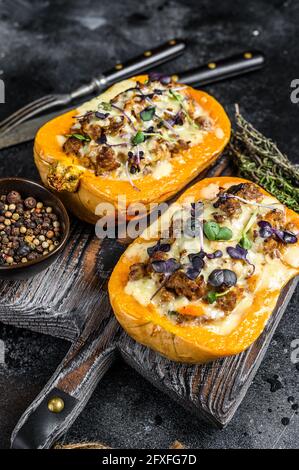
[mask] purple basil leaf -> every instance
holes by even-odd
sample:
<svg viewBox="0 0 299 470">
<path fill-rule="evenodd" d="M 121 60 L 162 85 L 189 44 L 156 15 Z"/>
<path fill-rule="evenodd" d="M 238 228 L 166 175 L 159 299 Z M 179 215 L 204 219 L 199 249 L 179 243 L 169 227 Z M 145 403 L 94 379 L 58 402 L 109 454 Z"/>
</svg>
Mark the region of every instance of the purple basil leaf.
<svg viewBox="0 0 299 470">
<path fill-rule="evenodd" d="M 284 243 L 284 231 L 282 230 L 277 229 L 273 228 L 272 227 L 272 231 L 279 240 Z"/>
<path fill-rule="evenodd" d="M 174 124 L 177 125 L 183 125 L 184 121 L 184 115 L 182 111 L 180 109 L 174 118 Z"/>
<path fill-rule="evenodd" d="M 250 262 L 247 258 L 248 250 L 245 249 L 238 244 L 237 244 L 235 248 L 233 247 L 229 247 L 227 248 L 227 252 L 231 258 L 235 259 L 244 260 L 247 264 L 251 265 L 253 269 L 250 275 L 251 275 L 254 273 L 255 269 L 255 265 Z"/>
<path fill-rule="evenodd" d="M 109 113 L 107 113 L 97 112 L 99 111 L 95 112 L 95 117 L 99 119 L 106 119 L 109 115 Z"/>
<path fill-rule="evenodd" d="M 154 255 L 153 254 L 159 251 L 166 252 L 168 252 L 170 249 L 170 244 L 168 243 L 161 243 L 161 241 L 159 240 L 156 245 L 152 246 L 154 247 L 149 247 L 147 250 L 148 254 L 150 257 Z"/>
<path fill-rule="evenodd" d="M 193 253 L 188 256 L 192 266 L 187 269 L 186 274 L 188 278 L 194 280 L 199 274 L 201 270 L 204 266 L 204 258 L 207 254 L 203 251 L 198 252 L 200 253 Z"/>
<path fill-rule="evenodd" d="M 224 275 L 224 285 L 228 287 L 230 287 L 236 285 L 237 281 L 237 277 L 234 271 L 228 269 L 224 269 L 223 271 Z"/>
<path fill-rule="evenodd" d="M 297 238 L 295 234 L 289 231 L 285 231 L 276 229 L 273 229 L 273 231 L 277 238 L 283 243 L 287 244 L 291 243 L 295 243 L 297 242 Z"/>
<path fill-rule="evenodd" d="M 231 194 L 235 194 L 238 193 L 238 192 L 246 187 L 246 183 L 239 183 L 241 184 L 234 185 L 228 188 L 227 192 Z"/>
<path fill-rule="evenodd" d="M 161 73 L 157 72 L 150 72 L 148 75 L 148 76 L 151 82 L 152 81 L 160 81 L 160 79 L 161 79 L 163 75 Z"/>
<path fill-rule="evenodd" d="M 198 276 L 200 272 L 200 271 L 192 267 L 190 268 L 188 268 L 186 272 L 187 277 L 191 280 L 195 280 Z"/>
<path fill-rule="evenodd" d="M 214 287 L 220 287 L 223 285 L 227 287 L 230 287 L 236 285 L 237 281 L 237 277 L 234 271 L 227 269 L 214 269 L 210 274 L 208 278 L 208 283 Z"/>
<path fill-rule="evenodd" d="M 271 224 L 267 221 L 261 220 L 263 221 L 259 221 L 258 224 L 258 226 L 261 228 L 272 228 Z"/>
<path fill-rule="evenodd" d="M 214 287 L 219 287 L 223 285 L 224 281 L 224 274 L 222 269 L 216 269 L 211 272 L 208 278 L 208 283 Z"/>
<path fill-rule="evenodd" d="M 166 85 L 170 83 L 171 82 L 171 78 L 172 77 L 168 76 L 165 75 L 161 77 L 160 80 L 161 84 Z"/>
<path fill-rule="evenodd" d="M 194 256 L 192 259 L 192 264 L 193 268 L 199 271 L 200 270 L 204 267 L 204 261 L 202 257 L 200 256 Z"/>
<path fill-rule="evenodd" d="M 266 221 L 260 221 L 259 220 L 258 225 L 260 228 L 259 233 L 262 238 L 268 238 L 272 236 L 274 232 L 273 233 L 273 229 L 270 223 Z"/>
<path fill-rule="evenodd" d="M 288 231 L 284 231 L 284 243 L 288 244 L 292 244 L 297 242 L 298 240 L 297 236 L 292 232 Z"/>
<path fill-rule="evenodd" d="M 266 221 L 259 221 L 258 224 L 260 228 L 259 232 L 261 237 L 264 238 L 268 238 L 273 235 L 274 235 L 283 243 L 289 244 L 290 243 L 296 243 L 298 239 L 296 235 L 292 232 L 284 230 L 274 229 L 276 228 L 272 227 L 270 223 Z"/>
<path fill-rule="evenodd" d="M 162 260 L 152 261 L 152 263 L 151 264 L 155 272 L 160 273 L 166 274 L 175 272 L 177 270 L 181 267 L 180 263 L 179 263 L 173 258 L 171 258 L 167 260 Z"/>
<path fill-rule="evenodd" d="M 105 134 L 103 134 L 97 139 L 97 143 L 99 144 L 103 144 L 107 143 L 107 138 Z"/>
<path fill-rule="evenodd" d="M 223 252 L 220 250 L 216 250 L 215 252 L 211 253 L 208 254 L 208 252 L 206 255 L 208 259 L 212 259 L 219 258 L 223 256 Z"/>
<path fill-rule="evenodd" d="M 192 253 L 188 255 L 190 261 L 192 262 L 194 258 L 199 258 L 203 259 L 206 255 L 206 254 L 202 249 L 200 252 L 196 253 Z"/>
<path fill-rule="evenodd" d="M 248 251 L 239 245 L 239 244 L 235 246 L 237 247 L 229 247 L 227 248 L 227 252 L 231 258 L 236 259 L 241 259 L 246 260 L 247 255 Z"/>
<path fill-rule="evenodd" d="M 157 72 L 152 72 L 148 74 L 150 81 L 160 81 L 161 84 L 166 85 L 170 83 L 171 81 L 171 77 L 167 76 Z"/>
<path fill-rule="evenodd" d="M 225 193 L 220 195 L 219 195 L 218 199 L 213 205 L 214 208 L 218 208 L 219 207 L 221 203 L 225 202 L 229 197 L 229 194 Z"/>
</svg>

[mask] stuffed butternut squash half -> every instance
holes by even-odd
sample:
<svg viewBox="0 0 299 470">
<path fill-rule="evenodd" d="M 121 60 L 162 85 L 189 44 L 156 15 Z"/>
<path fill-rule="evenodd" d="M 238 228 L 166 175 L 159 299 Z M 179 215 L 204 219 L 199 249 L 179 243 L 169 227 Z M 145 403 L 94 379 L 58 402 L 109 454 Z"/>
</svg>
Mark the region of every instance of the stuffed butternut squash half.
<svg viewBox="0 0 299 470">
<path fill-rule="evenodd" d="M 139 76 L 114 85 L 98 97 L 69 112 L 58 117 L 47 123 L 38 131 L 35 141 L 34 150 L 35 162 L 45 185 L 60 193 L 61 197 L 74 214 L 88 222 L 95 223 L 101 215 L 101 211 L 95 212 L 99 203 L 110 203 L 116 207 L 119 195 L 126 196 L 126 207 L 133 205 L 141 202 L 148 208 L 151 203 L 167 200 L 212 163 L 224 148 L 230 138 L 230 122 L 223 108 L 214 98 L 203 92 L 166 80 L 158 80 L 149 76 Z"/>
<path fill-rule="evenodd" d="M 126 250 L 113 271 L 109 284 L 110 301 L 117 319 L 130 336 L 172 360 L 183 362 L 202 363 L 239 353 L 249 347 L 261 334 L 275 306 L 281 290 L 290 279 L 299 273 L 299 216 L 284 206 L 258 186 L 246 180 L 233 177 L 219 177 L 202 180 L 189 189 Z"/>
</svg>

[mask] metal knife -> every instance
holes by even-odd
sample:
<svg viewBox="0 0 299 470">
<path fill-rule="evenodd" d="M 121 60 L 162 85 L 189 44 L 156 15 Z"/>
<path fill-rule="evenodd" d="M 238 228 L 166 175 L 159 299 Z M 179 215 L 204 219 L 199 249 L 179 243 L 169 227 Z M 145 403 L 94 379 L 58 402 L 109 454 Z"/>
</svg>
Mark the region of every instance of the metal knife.
<svg viewBox="0 0 299 470">
<path fill-rule="evenodd" d="M 207 85 L 229 78 L 239 76 L 252 71 L 259 69 L 264 66 L 265 58 L 261 52 L 255 51 L 247 51 L 240 54 L 224 59 L 217 61 L 211 61 L 206 64 L 190 70 L 172 75 L 172 78 L 182 83 L 190 85 Z M 34 138 L 37 131 L 42 125 L 63 112 L 60 110 L 31 120 L 21 124 L 14 130 L 0 137 L 0 150 L 32 140 Z M 63 110 L 65 112 L 75 108 L 71 107 Z"/>
<path fill-rule="evenodd" d="M 90 83 L 83 85 L 69 93 L 57 93 L 46 95 L 29 103 L 8 116 L 0 122 L 0 132 L 3 137 L 5 133 L 10 132 L 24 122 L 54 108 L 67 106 L 74 101 L 82 98 L 93 93 L 98 93 L 105 89 L 110 85 L 121 80 L 140 73 L 151 68 L 159 65 L 176 57 L 182 53 L 186 47 L 185 42 L 179 39 L 172 39 L 154 49 L 145 51 L 144 53 L 124 63 L 118 63 L 111 69 L 105 72 L 101 75 L 92 79 Z"/>
</svg>

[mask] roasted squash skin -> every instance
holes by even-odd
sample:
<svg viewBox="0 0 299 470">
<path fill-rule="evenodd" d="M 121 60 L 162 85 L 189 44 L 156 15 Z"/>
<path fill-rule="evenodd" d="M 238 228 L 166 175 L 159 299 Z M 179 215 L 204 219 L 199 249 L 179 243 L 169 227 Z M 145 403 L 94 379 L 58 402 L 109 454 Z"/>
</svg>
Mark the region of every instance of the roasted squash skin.
<svg viewBox="0 0 299 470">
<path fill-rule="evenodd" d="M 172 171 L 170 175 L 155 179 L 149 174 L 142 178 L 139 191 L 135 190 L 128 181 L 112 179 L 104 176 L 96 176 L 88 170 L 77 168 L 78 160 L 76 156 L 65 155 L 57 139 L 57 135 L 64 135 L 68 133 L 77 110 L 70 111 L 52 120 L 43 126 L 37 133 L 34 146 L 34 154 L 35 162 L 43 182 L 46 186 L 57 192 L 70 210 L 79 218 L 90 223 L 96 223 L 101 214 L 94 214 L 98 203 L 111 203 L 116 207 L 118 195 L 126 195 L 127 205 L 142 202 L 148 209 L 150 203 L 158 203 L 169 199 L 191 181 L 217 158 L 229 140 L 231 128 L 229 119 L 221 105 L 212 97 L 204 92 L 187 87 L 188 92 L 215 121 L 215 128 L 221 129 L 221 133 L 211 132 L 204 136 L 203 140 L 200 144 L 182 152 L 171 161 Z M 147 80 L 147 75 L 132 78 L 143 82 Z"/>
<path fill-rule="evenodd" d="M 134 259 L 128 259 L 125 252 L 115 267 L 109 282 L 109 292 L 111 305 L 118 320 L 123 327 L 132 338 L 174 361 L 190 363 L 203 363 L 212 361 L 222 357 L 237 354 L 247 349 L 262 333 L 266 324 L 274 309 L 280 292 L 290 279 L 299 274 L 299 241 L 291 248 L 297 252 L 291 259 L 297 258 L 294 265 L 290 265 L 286 260 L 287 274 L 279 290 L 261 289 L 255 291 L 251 306 L 242 312 L 242 320 L 227 334 L 218 334 L 201 326 L 192 326 L 176 324 L 167 317 L 160 315 L 151 303 L 147 306 L 143 306 L 132 296 L 127 294 L 124 290 L 128 279 L 129 267 L 132 263 L 139 261 L 138 256 Z M 227 183 L 234 184 L 248 181 L 240 178 L 230 177 L 221 177 L 202 180 L 183 193 L 178 202 L 185 200 L 191 195 L 199 200 L 202 190 L 211 183 L 222 185 Z M 292 222 L 299 231 L 299 215 L 286 208 L 287 221 Z M 141 237 L 132 242 L 134 244 L 141 243 L 145 240 Z M 261 187 L 262 193 L 267 194 Z"/>
</svg>

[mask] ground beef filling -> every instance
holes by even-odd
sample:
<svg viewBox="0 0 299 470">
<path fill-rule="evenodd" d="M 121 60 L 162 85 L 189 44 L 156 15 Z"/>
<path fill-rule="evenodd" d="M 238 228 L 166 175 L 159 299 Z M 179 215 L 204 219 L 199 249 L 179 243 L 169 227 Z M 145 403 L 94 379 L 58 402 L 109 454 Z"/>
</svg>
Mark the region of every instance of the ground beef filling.
<svg viewBox="0 0 299 470">
<path fill-rule="evenodd" d="M 172 274 L 166 283 L 165 287 L 172 292 L 173 292 L 178 296 L 184 296 L 188 298 L 188 300 L 197 300 L 204 296 L 206 292 L 206 284 L 204 280 L 203 276 L 199 276 L 196 280 L 189 279 L 185 273 L 181 271 L 178 271 Z"/>
<path fill-rule="evenodd" d="M 232 289 L 225 295 L 217 298 L 217 307 L 224 311 L 224 312 L 228 314 L 229 313 L 235 308 L 243 293 L 243 289 L 238 287 L 236 287 Z"/>
<path fill-rule="evenodd" d="M 80 151 L 83 146 L 83 142 L 76 138 L 77 137 L 70 136 L 65 142 L 63 146 L 63 151 L 67 154 L 74 154 L 77 156 L 79 156 L 80 155 Z"/>
<path fill-rule="evenodd" d="M 117 169 L 120 165 L 119 161 L 117 161 L 114 151 L 110 147 L 106 146 L 102 146 L 101 148 L 100 146 L 99 152 L 96 158 L 96 175 L 100 175 L 108 171 L 111 171 Z"/>
<path fill-rule="evenodd" d="M 281 249 L 283 245 L 278 241 L 272 238 L 264 239 L 263 252 L 268 255 L 273 259 L 276 258 L 279 258 L 281 253 Z"/>
<path fill-rule="evenodd" d="M 259 189 L 255 184 L 251 183 L 241 183 L 241 184 L 232 186 L 227 190 L 221 188 L 218 194 L 218 199 L 214 205 L 214 207 L 219 209 L 221 212 L 217 212 L 213 213 L 213 217 L 218 223 L 222 223 L 227 219 L 238 217 L 242 213 L 242 208 L 241 201 L 232 197 L 224 197 L 231 194 L 240 197 L 244 199 L 249 200 L 261 201 L 263 196 Z"/>
<path fill-rule="evenodd" d="M 139 280 L 145 277 L 147 274 L 146 264 L 144 263 L 136 263 L 130 266 L 129 276 L 129 280 L 131 281 L 134 281 Z"/>
<path fill-rule="evenodd" d="M 285 213 L 282 211 L 278 209 L 273 209 L 265 215 L 262 219 L 270 223 L 274 228 L 278 229 L 282 227 L 285 223 Z"/>
</svg>

